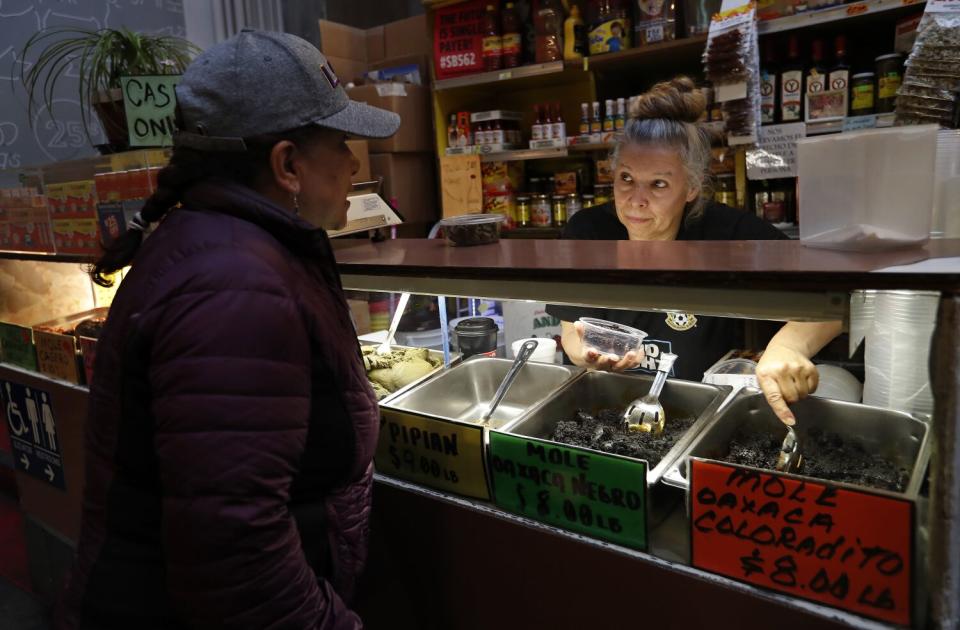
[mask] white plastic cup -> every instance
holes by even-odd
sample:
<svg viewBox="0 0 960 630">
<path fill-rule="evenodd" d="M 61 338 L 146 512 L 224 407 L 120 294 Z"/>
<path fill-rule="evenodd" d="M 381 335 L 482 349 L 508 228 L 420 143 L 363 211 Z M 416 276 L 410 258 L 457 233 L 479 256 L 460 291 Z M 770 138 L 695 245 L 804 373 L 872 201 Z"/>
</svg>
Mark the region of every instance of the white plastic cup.
<svg viewBox="0 0 960 630">
<path fill-rule="evenodd" d="M 528 341 L 537 341 L 537 347 L 532 354 L 528 361 L 533 361 L 547 363 L 556 363 L 557 344 L 555 340 L 551 338 L 527 338 L 514 341 L 511 346 L 513 357 L 516 357 L 524 343 Z"/>
</svg>

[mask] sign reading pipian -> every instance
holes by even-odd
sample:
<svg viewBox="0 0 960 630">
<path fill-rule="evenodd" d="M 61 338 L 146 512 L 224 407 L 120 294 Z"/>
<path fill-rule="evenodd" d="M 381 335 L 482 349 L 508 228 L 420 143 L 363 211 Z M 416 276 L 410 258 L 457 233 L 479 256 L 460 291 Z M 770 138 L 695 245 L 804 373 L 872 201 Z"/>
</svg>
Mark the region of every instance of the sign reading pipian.
<svg viewBox="0 0 960 630">
<path fill-rule="evenodd" d="M 15 468 L 23 472 L 61 489 L 65 489 L 65 483 L 60 445 L 52 405 L 52 396 L 47 392 L 9 381 L 0 381 L 0 399 L 3 403 L 10 436 Z"/>
<path fill-rule="evenodd" d="M 121 77 L 121 82 L 130 146 L 139 147 L 155 147 L 172 146 L 172 138 L 175 128 L 176 95 L 174 89 L 181 79 L 181 75 L 146 75 L 142 76 Z"/>
<path fill-rule="evenodd" d="M 693 458 L 690 463 L 690 504 L 692 565 L 701 569 L 892 623 L 907 625 L 911 622 L 911 591 L 914 512 L 912 502 L 879 492 L 859 491 L 770 472 Z"/>
</svg>

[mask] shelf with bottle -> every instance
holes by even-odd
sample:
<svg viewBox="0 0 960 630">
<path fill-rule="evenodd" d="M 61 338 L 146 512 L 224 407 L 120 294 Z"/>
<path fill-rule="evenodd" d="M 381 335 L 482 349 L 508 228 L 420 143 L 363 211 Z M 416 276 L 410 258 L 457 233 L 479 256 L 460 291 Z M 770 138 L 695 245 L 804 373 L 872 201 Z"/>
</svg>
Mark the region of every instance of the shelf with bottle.
<svg viewBox="0 0 960 630">
<path fill-rule="evenodd" d="M 925 4 L 924 0 L 862 0 L 862 1 L 845 4 L 836 1 L 833 6 L 802 12 L 767 20 L 761 20 L 758 25 L 758 34 L 763 35 L 823 25 L 858 18 L 905 11 L 921 7 Z"/>
</svg>

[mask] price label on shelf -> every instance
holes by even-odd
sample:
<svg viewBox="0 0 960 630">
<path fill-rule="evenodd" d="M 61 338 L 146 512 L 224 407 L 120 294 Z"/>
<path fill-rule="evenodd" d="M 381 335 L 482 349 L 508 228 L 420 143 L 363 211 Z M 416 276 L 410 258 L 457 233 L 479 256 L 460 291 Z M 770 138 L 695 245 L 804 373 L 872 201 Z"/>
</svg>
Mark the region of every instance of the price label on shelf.
<svg viewBox="0 0 960 630">
<path fill-rule="evenodd" d="M 375 464 L 379 472 L 452 493 L 486 500 L 490 498 L 483 457 L 483 428 L 478 425 L 468 425 L 382 407 L 382 420 Z"/>
<path fill-rule="evenodd" d="M 646 492 L 646 462 L 526 437 L 491 431 L 488 451 L 495 504 L 503 509 L 541 522 L 640 550 L 647 549 Z"/>
<path fill-rule="evenodd" d="M 830 484 L 801 480 L 790 476 L 693 458 L 691 462 L 690 508 L 692 564 L 698 568 L 760 586 L 888 622 L 909 625 L 911 618 L 911 596 L 913 528 L 913 503 L 887 494 L 841 488 Z"/>
</svg>

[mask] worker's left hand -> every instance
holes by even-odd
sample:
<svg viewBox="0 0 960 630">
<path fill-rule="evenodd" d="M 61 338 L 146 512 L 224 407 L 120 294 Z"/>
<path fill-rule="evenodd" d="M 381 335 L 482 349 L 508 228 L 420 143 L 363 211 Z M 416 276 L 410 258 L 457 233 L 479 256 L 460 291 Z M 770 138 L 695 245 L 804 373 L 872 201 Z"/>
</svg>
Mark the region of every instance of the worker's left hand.
<svg viewBox="0 0 960 630">
<path fill-rule="evenodd" d="M 819 379 L 818 373 L 815 366 L 806 356 L 794 349 L 783 345 L 771 344 L 764 352 L 757 366 L 756 372 L 758 383 L 770 405 L 780 420 L 785 424 L 791 426 L 795 424 L 795 417 L 788 405 L 804 398 L 816 391 Z"/>
</svg>

